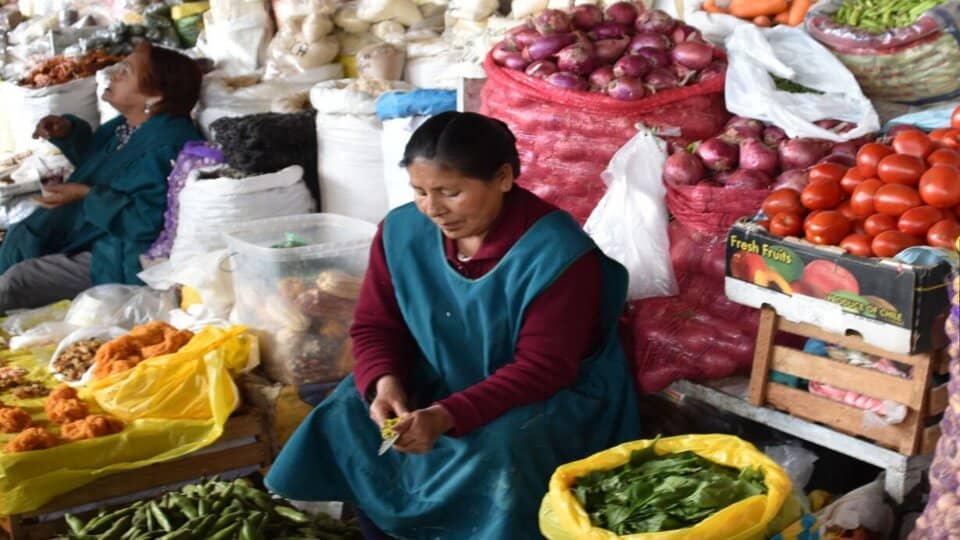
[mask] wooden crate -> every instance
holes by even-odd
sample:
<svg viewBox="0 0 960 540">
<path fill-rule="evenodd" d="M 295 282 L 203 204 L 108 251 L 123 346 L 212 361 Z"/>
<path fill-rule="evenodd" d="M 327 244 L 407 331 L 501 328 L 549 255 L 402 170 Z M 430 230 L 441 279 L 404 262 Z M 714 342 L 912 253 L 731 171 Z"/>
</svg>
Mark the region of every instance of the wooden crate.
<svg viewBox="0 0 960 540">
<path fill-rule="evenodd" d="M 921 455 L 933 452 L 940 433 L 939 425 L 926 426 L 928 418 L 942 413 L 948 405 L 947 384 L 932 387 L 933 374 L 948 373 L 948 358 L 944 350 L 912 355 L 892 353 L 865 343 L 860 337 L 834 334 L 808 324 L 790 322 L 778 316 L 773 308 L 763 307 L 761 314 L 748 397 L 750 404 L 783 410 L 794 416 L 820 423 L 847 434 L 864 437 L 907 456 Z M 771 381 L 769 375 L 771 370 L 853 391 L 872 397 L 901 403 L 909 409 L 905 421 L 894 425 L 864 425 L 861 409 Z M 872 355 L 886 358 L 912 367 L 911 378 L 904 378 L 806 353 L 797 349 L 776 345 L 774 339 L 778 331 L 816 339 Z"/>
<path fill-rule="evenodd" d="M 28 513 L 2 518 L 0 524 L 13 540 L 36 540 L 53 538 L 67 529 L 61 515 L 65 512 L 70 512 L 85 518 L 93 514 L 101 507 L 119 506 L 147 497 L 160 488 L 206 477 L 251 468 L 265 470 L 271 459 L 270 443 L 263 415 L 253 408 L 236 413 L 227 421 L 223 435 L 212 445 L 177 459 L 107 476 L 59 496 L 41 508 Z"/>
</svg>

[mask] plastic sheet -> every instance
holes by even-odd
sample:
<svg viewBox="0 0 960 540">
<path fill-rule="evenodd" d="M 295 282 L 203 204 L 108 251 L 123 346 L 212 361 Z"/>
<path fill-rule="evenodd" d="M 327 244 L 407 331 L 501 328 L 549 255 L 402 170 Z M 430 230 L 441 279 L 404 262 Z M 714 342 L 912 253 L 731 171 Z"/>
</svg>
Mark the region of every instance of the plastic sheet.
<svg viewBox="0 0 960 540">
<path fill-rule="evenodd" d="M 627 462 L 632 451 L 649 447 L 655 441 L 647 440 L 631 442 L 601 452 L 582 460 L 560 466 L 551 478 L 549 491 L 544 499 L 540 514 L 541 532 L 550 540 L 614 540 L 620 538 L 631 540 L 761 540 L 767 537 L 767 528 L 779 514 L 792 489 L 791 483 L 785 472 L 772 460 L 760 452 L 750 443 L 729 435 L 686 435 L 661 439 L 655 443 L 659 455 L 690 451 L 716 463 L 740 469 L 747 467 L 759 467 L 763 473 L 768 492 L 740 501 L 706 519 L 693 527 L 666 532 L 637 534 L 620 537 L 609 531 L 593 527 L 587 514 L 570 490 L 576 479 L 592 471 L 612 469 Z"/>
<path fill-rule="evenodd" d="M 484 63 L 488 79 L 482 91 L 482 113 L 505 121 L 517 137 L 522 169 L 519 183 L 546 200 L 569 212 L 582 224 L 606 191 L 600 176 L 616 151 L 635 134 L 637 123 L 661 130 L 679 128 L 683 142 L 701 139 L 716 135 L 729 117 L 723 103 L 724 76 L 720 76 L 692 86 L 660 92 L 653 96 L 636 101 L 619 101 L 603 95 L 559 89 L 523 73 L 501 68 L 488 56 Z"/>
</svg>

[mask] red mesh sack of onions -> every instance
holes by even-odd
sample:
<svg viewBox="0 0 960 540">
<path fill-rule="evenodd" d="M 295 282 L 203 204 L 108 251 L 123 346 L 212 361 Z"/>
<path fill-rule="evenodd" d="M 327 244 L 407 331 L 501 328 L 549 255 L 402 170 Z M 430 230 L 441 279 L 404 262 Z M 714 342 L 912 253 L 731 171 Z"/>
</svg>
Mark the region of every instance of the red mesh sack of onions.
<svg viewBox="0 0 960 540">
<path fill-rule="evenodd" d="M 680 143 L 703 139 L 718 133 L 729 116 L 722 101 L 727 57 L 721 51 L 703 41 L 698 31 L 658 10 L 646 11 L 641 4 L 618 2 L 604 10 L 592 5 L 577 6 L 570 13 L 546 9 L 529 24 L 513 29 L 490 53 L 484 63 L 488 78 L 482 92 L 482 113 L 505 121 L 517 136 L 523 172 L 519 182 L 552 203 L 570 212 L 583 224 L 606 189 L 600 176 L 615 152 L 635 134 L 637 123 L 660 129 L 663 134 L 675 133 Z"/>
</svg>

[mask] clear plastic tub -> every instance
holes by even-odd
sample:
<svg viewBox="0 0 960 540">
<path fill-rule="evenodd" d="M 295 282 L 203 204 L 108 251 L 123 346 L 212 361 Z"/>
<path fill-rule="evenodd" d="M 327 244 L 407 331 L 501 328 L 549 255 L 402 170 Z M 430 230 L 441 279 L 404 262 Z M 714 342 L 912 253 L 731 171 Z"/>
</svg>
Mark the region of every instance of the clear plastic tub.
<svg viewBox="0 0 960 540">
<path fill-rule="evenodd" d="M 353 366 L 348 333 L 368 260 L 368 252 L 377 227 L 367 222 L 334 214 L 310 214 L 253 221 L 224 234 L 232 256 L 232 274 L 236 300 L 231 320 L 249 327 L 260 337 L 263 365 L 270 379 L 287 384 L 299 384 L 336 381 L 349 374 Z"/>
</svg>

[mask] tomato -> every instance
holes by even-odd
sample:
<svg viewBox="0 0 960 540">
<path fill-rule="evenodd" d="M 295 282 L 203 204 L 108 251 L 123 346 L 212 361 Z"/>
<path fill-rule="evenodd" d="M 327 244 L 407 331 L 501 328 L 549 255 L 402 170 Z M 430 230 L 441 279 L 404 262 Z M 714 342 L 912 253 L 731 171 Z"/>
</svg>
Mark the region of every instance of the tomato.
<svg viewBox="0 0 960 540">
<path fill-rule="evenodd" d="M 877 168 L 878 164 L 883 158 L 894 153 L 893 149 L 886 145 L 878 143 L 868 143 L 861 147 L 857 153 L 856 158 L 856 164 L 861 174 L 866 178 L 870 178 L 876 176 Z"/>
<path fill-rule="evenodd" d="M 924 132 L 913 130 L 899 132 L 894 138 L 892 145 L 894 150 L 900 154 L 908 155 L 925 158 L 934 150 L 934 144 Z"/>
<path fill-rule="evenodd" d="M 852 222 L 860 218 L 853 212 L 851 204 L 849 200 L 843 202 L 835 209 L 838 211 L 845 217 Z"/>
<path fill-rule="evenodd" d="M 921 158 L 916 156 L 901 154 L 892 154 L 883 158 L 877 166 L 877 177 L 881 180 L 887 183 L 893 183 L 909 185 L 915 185 L 927 168 L 926 162 Z"/>
<path fill-rule="evenodd" d="M 833 210 L 825 210 L 809 217 L 804 223 L 804 228 L 806 239 L 814 244 L 825 245 L 836 245 L 850 232 L 850 221 L 844 217 L 840 212 Z"/>
<path fill-rule="evenodd" d="M 897 223 L 897 228 L 905 233 L 921 237 L 925 236 L 928 230 L 936 223 L 944 218 L 941 211 L 931 206 L 924 205 L 909 209 L 901 215 Z"/>
<path fill-rule="evenodd" d="M 867 178 L 862 175 L 857 167 L 855 167 L 848 170 L 840 181 L 842 189 L 847 193 L 853 193 L 855 187 L 867 179 Z"/>
<path fill-rule="evenodd" d="M 951 128 L 956 129 L 960 129 L 960 106 L 958 106 L 953 112 L 951 116 L 950 124 Z"/>
<path fill-rule="evenodd" d="M 851 254 L 863 257 L 872 257 L 873 253 L 871 247 L 872 238 L 865 234 L 852 233 L 845 237 L 839 244 L 839 246 Z"/>
<path fill-rule="evenodd" d="M 774 191 L 767 196 L 763 203 L 762 208 L 764 213 L 771 218 L 782 212 L 791 212 L 801 214 L 805 212 L 800 199 L 800 193 L 790 188 L 781 188 Z"/>
<path fill-rule="evenodd" d="M 960 130 L 949 128 L 940 128 L 932 130 L 929 134 L 929 138 L 935 143 L 933 144 L 943 147 L 954 149 L 957 147 L 958 140 L 957 136 L 960 134 Z"/>
<path fill-rule="evenodd" d="M 878 188 L 874 195 L 873 203 L 877 212 L 893 216 L 898 217 L 911 208 L 922 205 L 922 202 L 917 190 L 912 187 L 901 184 L 892 183 L 883 185 Z"/>
<path fill-rule="evenodd" d="M 936 164 L 953 165 L 951 166 L 960 167 L 960 154 L 955 150 L 944 148 L 934 150 L 927 158 L 928 164 L 932 166 Z"/>
<path fill-rule="evenodd" d="M 928 231 L 926 235 L 927 244 L 934 247 L 939 247 L 949 249 L 956 249 L 957 238 L 960 237 L 960 223 L 952 219 L 944 219 L 934 224 Z"/>
<path fill-rule="evenodd" d="M 883 232 L 876 236 L 872 241 L 871 248 L 874 254 L 878 257 L 892 257 L 909 247 L 921 244 L 921 239 L 898 230 L 892 230 Z"/>
<path fill-rule="evenodd" d="M 897 226 L 898 222 L 897 218 L 883 214 L 874 214 L 866 219 L 864 222 L 864 229 L 867 235 L 873 237 L 883 232 L 890 230 L 897 230 Z"/>
<path fill-rule="evenodd" d="M 861 218 L 865 218 L 875 213 L 873 199 L 876 191 L 884 184 L 879 179 L 868 179 L 857 186 L 850 198 L 852 211 Z"/>
<path fill-rule="evenodd" d="M 858 219 L 851 222 L 851 229 L 852 233 L 861 234 L 867 235 L 866 231 L 864 227 L 864 220 Z"/>
<path fill-rule="evenodd" d="M 823 162 L 815 165 L 808 170 L 808 178 L 810 183 L 813 183 L 826 180 L 830 180 L 840 182 L 849 168 L 839 164 L 830 162 Z"/>
<path fill-rule="evenodd" d="M 799 213 L 790 211 L 785 211 L 777 214 L 771 219 L 769 230 L 772 234 L 782 237 L 793 236 L 799 236 L 803 229 L 803 221 Z"/>
<path fill-rule="evenodd" d="M 932 167 L 922 175 L 919 187 L 921 197 L 925 203 L 938 208 L 948 208 L 960 204 L 960 170 L 952 166 L 939 164 Z"/>
<path fill-rule="evenodd" d="M 812 183 L 806 186 L 801 194 L 801 201 L 803 206 L 811 210 L 823 210 L 835 208 L 841 201 L 843 197 L 843 192 L 838 181 L 830 180 L 824 180 L 817 183 Z"/>
</svg>

